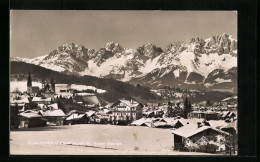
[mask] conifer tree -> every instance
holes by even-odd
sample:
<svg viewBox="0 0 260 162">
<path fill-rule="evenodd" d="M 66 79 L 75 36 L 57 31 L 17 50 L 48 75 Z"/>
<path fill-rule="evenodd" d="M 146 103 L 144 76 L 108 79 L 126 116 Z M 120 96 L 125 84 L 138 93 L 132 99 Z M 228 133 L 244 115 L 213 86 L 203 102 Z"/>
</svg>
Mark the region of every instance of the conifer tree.
<svg viewBox="0 0 260 162">
<path fill-rule="evenodd" d="M 189 113 L 192 111 L 191 103 L 189 101 L 187 97 L 186 97 L 184 101 L 184 114 L 183 114 L 185 119 L 186 118 L 187 118 Z"/>
<path fill-rule="evenodd" d="M 14 108 L 13 106 L 11 109 L 11 125 L 14 126 L 14 127 L 16 130 L 19 126 L 20 121 L 19 116 L 19 110 L 17 102 Z"/>
</svg>

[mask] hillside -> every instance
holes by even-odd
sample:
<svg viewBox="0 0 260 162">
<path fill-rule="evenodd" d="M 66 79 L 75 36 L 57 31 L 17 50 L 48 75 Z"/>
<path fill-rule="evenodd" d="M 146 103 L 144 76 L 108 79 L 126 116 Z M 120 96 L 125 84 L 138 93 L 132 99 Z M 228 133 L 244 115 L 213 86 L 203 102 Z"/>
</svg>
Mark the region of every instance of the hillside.
<svg viewBox="0 0 260 162">
<path fill-rule="evenodd" d="M 141 87 L 143 86 L 139 87 L 138 88 L 128 83 L 123 83 L 125 82 L 118 81 L 111 79 L 98 78 L 93 76 L 82 76 L 70 75 L 44 68 L 40 66 L 35 65 L 22 62 L 11 61 L 11 81 L 13 80 L 19 81 L 23 81 L 27 79 L 28 73 L 30 71 L 32 76 L 32 80 L 40 82 L 44 79 L 49 81 L 52 77 L 54 79 L 56 83 L 61 84 L 76 84 L 93 86 L 97 88 L 103 89 L 107 91 L 107 93 L 101 94 L 99 94 L 99 96 L 110 102 L 113 102 L 120 98 L 124 98 L 129 99 L 133 97 L 133 96 L 140 97 L 146 99 L 154 99 L 158 98 L 157 96 L 151 93 L 149 88 Z"/>
</svg>

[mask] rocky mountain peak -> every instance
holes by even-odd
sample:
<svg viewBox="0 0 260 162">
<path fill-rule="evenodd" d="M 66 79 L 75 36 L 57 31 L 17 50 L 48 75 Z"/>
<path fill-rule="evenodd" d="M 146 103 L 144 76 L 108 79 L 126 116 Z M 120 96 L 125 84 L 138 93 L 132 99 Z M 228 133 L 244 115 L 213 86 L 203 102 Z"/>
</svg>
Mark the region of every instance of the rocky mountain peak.
<svg viewBox="0 0 260 162">
<path fill-rule="evenodd" d="M 198 82 L 202 84 L 204 79 L 207 78 L 209 73 L 216 69 L 222 69 L 227 70 L 233 67 L 236 67 L 236 57 L 237 41 L 231 36 L 225 33 L 220 35 L 215 35 L 207 39 L 197 37 L 193 38 L 186 42 L 178 41 L 172 43 L 166 47 L 165 51 L 151 43 L 144 44 L 136 49 L 130 49 L 122 47 L 119 43 L 111 42 L 106 43 L 104 47 L 97 50 L 87 48 L 83 45 L 78 45 L 73 43 L 62 45 L 48 55 L 26 60 L 22 59 L 15 59 L 19 60 L 63 72 L 66 71 L 82 75 L 93 75 L 99 77 L 103 77 L 126 81 L 132 80 L 139 77 L 144 77 L 145 80 L 138 80 L 142 83 L 152 85 L 167 84 L 176 85 L 181 84 L 184 82 Z M 216 78 L 211 81 L 213 83 Z"/>
<path fill-rule="evenodd" d="M 111 51 L 113 53 L 121 53 L 124 49 L 122 46 L 117 43 L 111 42 L 112 41 L 108 42 L 105 46 L 106 51 Z"/>
<path fill-rule="evenodd" d="M 156 46 L 150 43 L 147 43 L 142 46 L 137 48 L 137 50 L 138 54 L 142 55 L 148 58 L 152 59 L 158 56 L 162 53 L 163 53 L 163 51 L 160 47 L 156 47 Z"/>
</svg>

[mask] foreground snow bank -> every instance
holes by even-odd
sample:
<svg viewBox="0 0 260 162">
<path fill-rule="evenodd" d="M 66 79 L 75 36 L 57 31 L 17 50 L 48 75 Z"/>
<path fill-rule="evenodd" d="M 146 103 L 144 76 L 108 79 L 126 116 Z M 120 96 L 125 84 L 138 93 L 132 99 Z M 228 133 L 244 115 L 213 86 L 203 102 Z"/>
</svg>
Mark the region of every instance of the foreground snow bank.
<svg viewBox="0 0 260 162">
<path fill-rule="evenodd" d="M 102 155 L 106 154 L 121 155 L 171 155 L 207 155 L 204 153 L 180 152 L 174 152 L 172 149 L 173 141 L 173 137 L 169 129 L 160 129 L 144 127 L 101 125 L 83 124 L 85 125 L 77 125 L 53 127 L 33 128 L 24 130 L 12 131 L 10 133 L 10 154 L 31 154 L 44 155 L 48 154 L 63 155 Z"/>
</svg>

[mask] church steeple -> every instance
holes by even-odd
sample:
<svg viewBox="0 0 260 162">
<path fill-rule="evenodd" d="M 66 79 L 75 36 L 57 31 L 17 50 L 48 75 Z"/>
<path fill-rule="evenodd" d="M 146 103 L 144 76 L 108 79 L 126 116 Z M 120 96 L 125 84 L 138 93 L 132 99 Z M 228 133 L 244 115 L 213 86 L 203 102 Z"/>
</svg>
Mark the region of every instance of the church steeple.
<svg viewBox="0 0 260 162">
<path fill-rule="evenodd" d="M 32 84 L 30 72 L 29 73 L 29 74 L 27 82 L 27 86 L 32 86 Z"/>
<path fill-rule="evenodd" d="M 32 92 L 32 82 L 30 72 L 29 73 L 27 83 L 27 93 L 31 94 Z"/>
</svg>

